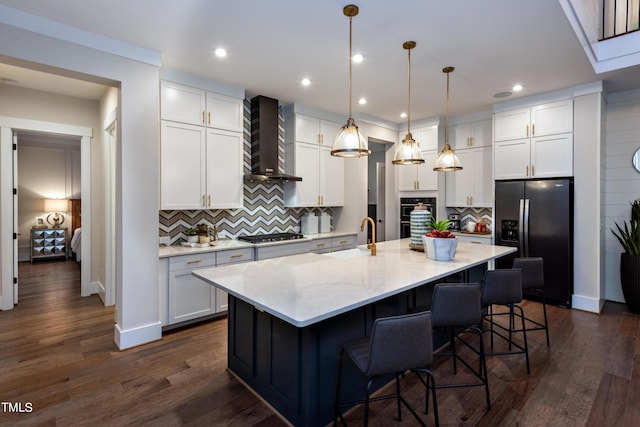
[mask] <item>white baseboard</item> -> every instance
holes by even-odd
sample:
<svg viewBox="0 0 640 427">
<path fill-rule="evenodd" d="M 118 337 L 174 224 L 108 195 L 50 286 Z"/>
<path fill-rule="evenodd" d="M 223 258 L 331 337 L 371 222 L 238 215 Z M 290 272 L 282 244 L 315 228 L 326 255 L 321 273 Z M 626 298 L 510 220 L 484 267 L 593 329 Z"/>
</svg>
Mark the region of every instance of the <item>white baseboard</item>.
<svg viewBox="0 0 640 427">
<path fill-rule="evenodd" d="M 161 322 L 151 324 L 142 326 L 137 328 L 126 330 L 122 330 L 119 324 L 115 323 L 115 329 L 114 340 L 120 351 L 123 350 L 158 340 L 162 338 L 162 326 Z"/>
<path fill-rule="evenodd" d="M 99 291 L 99 290 L 104 288 L 104 287 L 100 282 L 94 281 L 89 284 L 89 289 L 87 289 L 89 295 L 97 294 Z"/>
<path fill-rule="evenodd" d="M 572 299 L 572 308 L 595 313 L 600 313 L 604 305 L 605 300 L 596 298 L 589 297 L 573 294 Z"/>
</svg>

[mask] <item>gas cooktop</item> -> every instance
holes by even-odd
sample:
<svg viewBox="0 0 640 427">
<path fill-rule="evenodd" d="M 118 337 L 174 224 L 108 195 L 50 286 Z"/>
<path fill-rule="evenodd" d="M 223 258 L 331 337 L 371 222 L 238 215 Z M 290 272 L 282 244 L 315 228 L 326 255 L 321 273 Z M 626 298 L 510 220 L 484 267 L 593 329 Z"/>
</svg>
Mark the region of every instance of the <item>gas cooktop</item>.
<svg viewBox="0 0 640 427">
<path fill-rule="evenodd" d="M 276 233 L 255 235 L 251 235 L 239 236 L 238 239 L 244 241 L 251 243 L 260 243 L 282 241 L 300 239 L 304 238 L 302 234 L 289 232 L 283 233 Z"/>
</svg>

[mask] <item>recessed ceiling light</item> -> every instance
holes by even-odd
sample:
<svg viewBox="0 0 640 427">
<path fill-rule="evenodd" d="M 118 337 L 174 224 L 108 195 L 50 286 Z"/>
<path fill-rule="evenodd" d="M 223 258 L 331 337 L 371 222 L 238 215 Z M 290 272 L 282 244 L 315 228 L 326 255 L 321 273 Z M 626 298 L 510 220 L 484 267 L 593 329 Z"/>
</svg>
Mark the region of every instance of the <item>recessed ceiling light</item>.
<svg viewBox="0 0 640 427">
<path fill-rule="evenodd" d="M 357 54 L 353 55 L 352 59 L 354 63 L 359 63 L 363 61 L 363 55 L 361 54 Z"/>
<path fill-rule="evenodd" d="M 222 57 L 226 57 L 227 53 L 227 51 L 223 48 L 216 48 L 214 52 L 216 56 L 222 58 Z"/>
<path fill-rule="evenodd" d="M 365 105 L 367 103 L 367 99 L 363 97 L 358 100 L 358 103 L 361 105 Z"/>
<path fill-rule="evenodd" d="M 311 82 L 312 81 L 308 78 L 304 78 L 301 80 L 301 84 L 304 86 L 309 86 Z"/>
<path fill-rule="evenodd" d="M 520 84 L 515 84 L 517 85 L 514 85 L 512 89 L 514 92 L 518 92 L 522 90 L 523 88 L 524 87 Z"/>
<path fill-rule="evenodd" d="M 494 98 L 504 98 L 508 97 L 512 95 L 512 92 L 508 91 L 503 91 L 505 92 L 501 92 L 494 94 Z"/>
<path fill-rule="evenodd" d="M 406 112 L 402 112 L 400 115 L 401 118 L 405 118 L 407 117 L 407 113 Z"/>
</svg>

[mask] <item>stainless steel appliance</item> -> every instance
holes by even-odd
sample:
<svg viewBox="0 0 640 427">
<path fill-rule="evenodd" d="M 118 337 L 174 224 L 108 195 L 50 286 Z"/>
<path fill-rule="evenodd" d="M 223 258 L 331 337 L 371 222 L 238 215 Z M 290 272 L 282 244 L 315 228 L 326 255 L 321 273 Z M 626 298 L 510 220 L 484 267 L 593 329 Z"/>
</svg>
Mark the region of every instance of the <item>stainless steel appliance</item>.
<svg viewBox="0 0 640 427">
<path fill-rule="evenodd" d="M 411 237 L 410 214 L 419 203 L 422 203 L 433 216 L 435 216 L 436 206 L 436 198 L 424 197 L 414 197 L 410 198 L 400 198 L 400 238 L 406 238 Z"/>
<path fill-rule="evenodd" d="M 460 231 L 461 227 L 460 214 L 454 213 L 448 215 L 448 220 L 452 222 L 449 228 L 453 231 Z"/>
<path fill-rule="evenodd" d="M 262 243 L 280 241 L 292 240 L 301 239 L 304 237 L 302 234 L 289 232 L 285 232 L 283 233 L 260 234 L 256 235 L 247 235 L 239 236 L 238 239 L 244 241 L 251 243 Z"/>
<path fill-rule="evenodd" d="M 510 268 L 515 257 L 542 257 L 544 261 L 544 290 L 547 301 L 552 302 L 564 307 L 570 307 L 573 290 L 573 179 L 549 179 L 543 180 L 509 181 L 495 181 L 495 233 L 497 245 L 513 246 L 518 249 L 516 253 L 496 259 L 496 268 Z"/>
</svg>

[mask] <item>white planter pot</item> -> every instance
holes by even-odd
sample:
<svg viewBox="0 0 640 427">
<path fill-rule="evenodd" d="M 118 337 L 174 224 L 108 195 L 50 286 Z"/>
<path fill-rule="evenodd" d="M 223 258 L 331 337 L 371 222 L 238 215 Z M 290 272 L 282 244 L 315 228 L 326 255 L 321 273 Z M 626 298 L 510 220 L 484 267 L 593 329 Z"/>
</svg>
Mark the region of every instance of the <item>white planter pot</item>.
<svg viewBox="0 0 640 427">
<path fill-rule="evenodd" d="M 449 261 L 454 258 L 457 246 L 457 238 L 435 238 L 423 236 L 424 251 L 427 257 L 436 261 Z"/>
<path fill-rule="evenodd" d="M 198 243 L 199 239 L 199 236 L 195 235 L 188 235 L 187 238 L 187 242 L 192 243 Z"/>
</svg>

